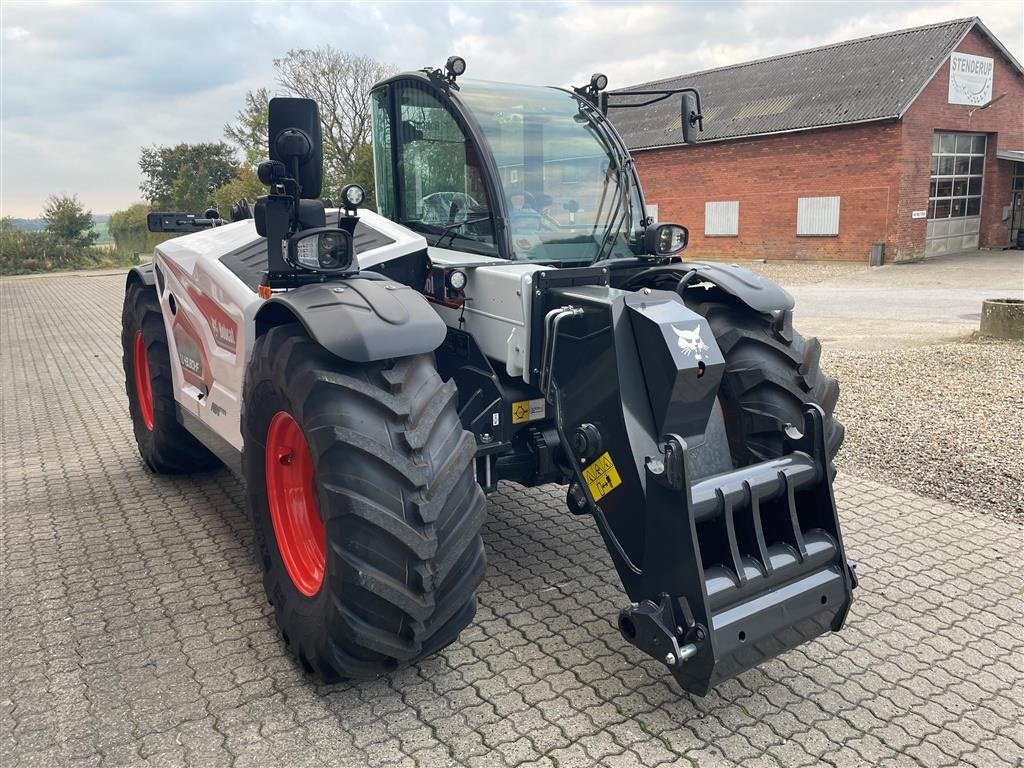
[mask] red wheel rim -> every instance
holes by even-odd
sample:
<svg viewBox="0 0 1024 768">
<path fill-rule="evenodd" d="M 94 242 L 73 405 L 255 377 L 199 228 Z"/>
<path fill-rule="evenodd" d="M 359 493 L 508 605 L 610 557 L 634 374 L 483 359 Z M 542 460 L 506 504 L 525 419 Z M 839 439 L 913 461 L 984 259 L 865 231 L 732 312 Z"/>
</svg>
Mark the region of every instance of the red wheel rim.
<svg viewBox="0 0 1024 768">
<path fill-rule="evenodd" d="M 133 354 L 133 362 L 134 376 L 137 398 L 142 419 L 147 429 L 154 431 L 154 421 L 153 395 L 145 343 L 142 331 L 137 330 L 134 337 Z"/>
<path fill-rule="evenodd" d="M 267 434 L 265 461 L 267 492 L 272 523 L 279 551 L 288 574 L 297 590 L 310 598 L 318 592 L 323 581 L 325 566 L 325 534 L 316 499 L 312 458 L 300 427 L 290 414 L 280 410 L 272 419 Z"/>
</svg>

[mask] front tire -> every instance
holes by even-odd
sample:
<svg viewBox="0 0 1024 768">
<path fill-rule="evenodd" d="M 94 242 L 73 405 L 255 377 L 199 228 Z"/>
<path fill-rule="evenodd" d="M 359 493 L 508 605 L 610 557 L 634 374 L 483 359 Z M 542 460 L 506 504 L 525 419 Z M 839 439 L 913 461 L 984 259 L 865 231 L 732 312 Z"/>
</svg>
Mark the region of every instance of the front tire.
<svg viewBox="0 0 1024 768">
<path fill-rule="evenodd" d="M 412 663 L 451 644 L 475 614 L 475 591 L 484 576 L 485 560 L 480 531 L 484 516 L 484 496 L 475 478 L 475 442 L 458 420 L 455 385 L 440 380 L 431 354 L 363 364 L 341 361 L 308 337 L 299 324 L 275 327 L 257 341 L 246 377 L 243 398 L 244 474 L 266 592 L 285 641 L 306 669 L 327 682 L 373 678 Z"/>
<path fill-rule="evenodd" d="M 819 405 L 825 413 L 824 430 L 829 461 L 834 459 L 844 439 L 846 429 L 833 415 L 840 391 L 838 381 L 820 371 L 821 343 L 815 338 L 805 338 L 792 329 L 792 310 L 780 310 L 772 314 L 760 313 L 735 300 L 730 299 L 694 301 L 691 294 L 686 297 L 688 306 L 706 318 L 727 364 L 719 392 L 732 456 L 737 466 L 745 466 L 781 456 L 785 449 L 785 426 L 791 424 L 800 427 L 803 423 L 803 407 L 810 402 Z"/>
</svg>

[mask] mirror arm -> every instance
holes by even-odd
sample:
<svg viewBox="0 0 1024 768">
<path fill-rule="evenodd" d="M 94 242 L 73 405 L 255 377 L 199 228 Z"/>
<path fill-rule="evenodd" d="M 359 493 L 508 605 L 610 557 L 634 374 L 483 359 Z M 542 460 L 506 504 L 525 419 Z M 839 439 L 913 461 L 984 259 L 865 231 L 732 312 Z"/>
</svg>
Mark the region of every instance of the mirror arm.
<svg viewBox="0 0 1024 768">
<path fill-rule="evenodd" d="M 601 105 L 602 111 L 606 114 L 608 109 L 644 107 L 657 103 L 677 94 L 689 93 L 693 95 L 696 101 L 696 123 L 699 129 L 703 132 L 703 118 L 700 94 L 696 89 L 688 87 L 673 89 L 643 90 L 620 92 L 602 92 Z M 653 97 L 644 101 L 616 104 L 610 103 L 610 97 L 623 97 L 646 96 Z"/>
<path fill-rule="evenodd" d="M 282 180 L 284 186 L 287 194 L 291 197 L 290 224 L 288 238 L 299 230 L 300 220 L 299 202 L 301 198 L 301 188 L 299 180 L 299 160 L 298 156 L 293 156 L 290 163 L 291 167 L 291 178 Z"/>
</svg>

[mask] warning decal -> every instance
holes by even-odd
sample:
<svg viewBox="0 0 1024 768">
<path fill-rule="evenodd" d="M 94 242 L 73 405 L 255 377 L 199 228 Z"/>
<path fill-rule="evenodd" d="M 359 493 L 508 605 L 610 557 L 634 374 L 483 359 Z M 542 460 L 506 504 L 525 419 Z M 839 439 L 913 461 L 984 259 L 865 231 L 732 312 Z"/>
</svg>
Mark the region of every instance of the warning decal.
<svg viewBox="0 0 1024 768">
<path fill-rule="evenodd" d="M 544 418 L 545 414 L 545 402 L 543 398 L 538 399 L 513 402 L 511 407 L 512 423 L 517 424 L 528 422 Z"/>
<path fill-rule="evenodd" d="M 595 502 L 601 499 L 621 484 L 621 479 L 608 452 L 605 452 L 594 461 L 590 466 L 583 469 L 583 476 Z"/>
</svg>

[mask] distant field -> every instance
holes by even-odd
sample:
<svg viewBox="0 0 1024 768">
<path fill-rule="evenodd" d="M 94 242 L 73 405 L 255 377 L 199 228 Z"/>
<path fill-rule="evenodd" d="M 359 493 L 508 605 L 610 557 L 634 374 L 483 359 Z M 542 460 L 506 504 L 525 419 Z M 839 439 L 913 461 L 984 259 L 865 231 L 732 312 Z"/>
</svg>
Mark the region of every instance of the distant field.
<svg viewBox="0 0 1024 768">
<path fill-rule="evenodd" d="M 110 234 L 108 228 L 109 215 L 93 215 L 93 231 L 98 233 L 99 237 L 96 242 L 97 245 L 105 245 L 114 243 L 113 237 Z"/>
<path fill-rule="evenodd" d="M 104 245 L 113 244 L 114 241 L 108 230 L 108 223 L 110 216 L 106 214 L 93 215 L 93 231 L 98 233 L 97 245 Z M 13 226 L 19 229 L 27 231 L 41 231 L 45 229 L 45 221 L 40 218 L 12 218 Z"/>
</svg>

